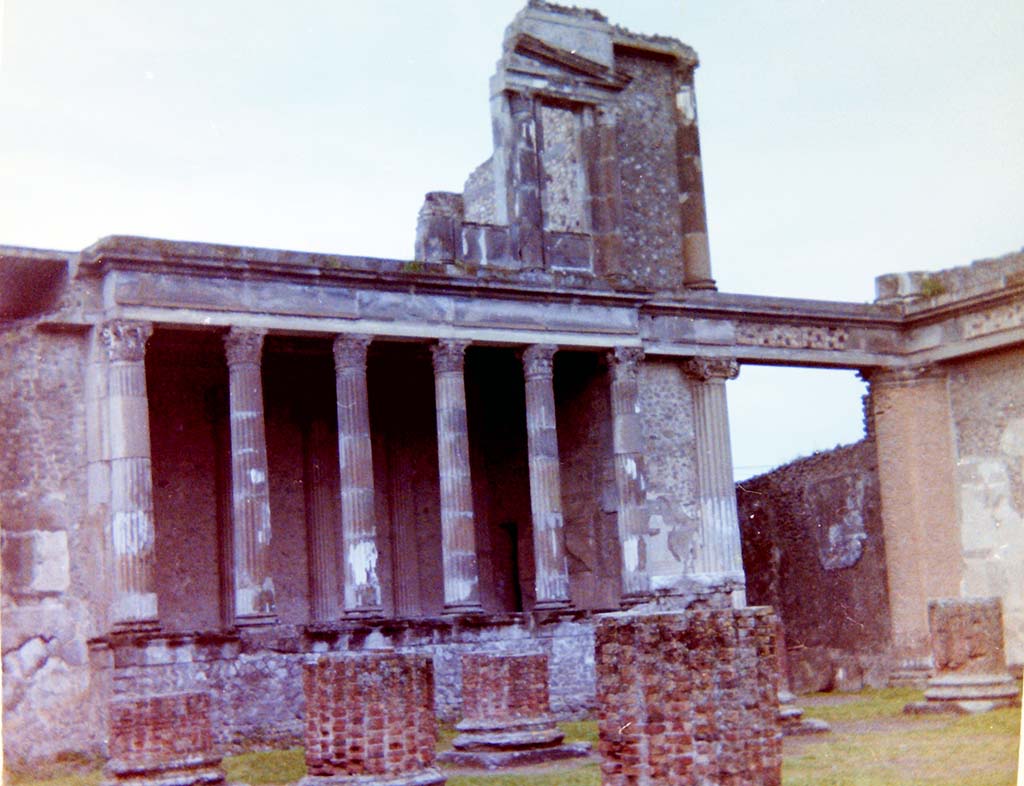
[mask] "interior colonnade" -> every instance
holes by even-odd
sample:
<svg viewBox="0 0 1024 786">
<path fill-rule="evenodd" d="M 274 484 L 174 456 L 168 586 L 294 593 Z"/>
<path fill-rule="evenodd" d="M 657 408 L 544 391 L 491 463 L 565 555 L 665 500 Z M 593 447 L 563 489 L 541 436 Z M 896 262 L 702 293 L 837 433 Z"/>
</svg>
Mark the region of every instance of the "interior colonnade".
<svg viewBox="0 0 1024 786">
<path fill-rule="evenodd" d="M 276 337 L 259 328 L 233 327 L 223 331 L 177 331 L 141 321 L 112 320 L 98 327 L 91 373 L 92 413 L 104 438 L 90 440 L 90 494 L 109 504 L 109 627 L 112 631 L 204 627 L 201 621 L 170 622 L 174 605 L 184 608 L 190 600 L 164 599 L 164 585 L 186 594 L 201 570 L 184 563 L 173 577 L 164 564 L 215 560 L 196 593 L 216 591 L 219 627 L 295 622 L 324 623 L 345 619 L 430 616 L 582 607 L 607 609 L 643 601 L 667 586 L 656 569 L 645 479 L 647 456 L 640 403 L 644 354 L 640 347 L 615 347 L 603 352 L 567 350 L 557 392 L 554 344 L 475 349 L 480 366 L 466 378 L 467 340 L 403 342 L 354 333 L 310 340 L 306 355 L 266 348 Z M 700 516 L 694 558 L 679 567 L 697 581 L 731 577 L 735 601 L 742 602 L 742 577 L 723 383 L 737 373 L 736 362 L 693 359 L 682 363 L 693 386 Z M 201 356 L 215 368 L 210 420 L 211 458 L 205 463 L 203 448 L 188 443 L 189 426 L 174 396 L 196 398 L 184 368 Z M 302 555 L 279 537 L 281 486 L 301 486 Z M 275 424 L 301 409 L 301 451 L 280 459 L 295 477 L 274 469 Z M 295 593 L 306 610 L 282 621 L 281 563 L 291 560 L 308 584 Z M 212 503 L 216 509 L 216 532 L 203 541 L 198 522 Z M 576 524 L 569 536 L 588 545 L 566 547 L 565 489 Z M 494 504 L 482 498 L 476 476 L 491 473 Z M 190 461 L 195 482 L 178 478 L 168 465 Z M 469 411 L 493 397 L 495 413 L 489 420 Z M 434 400 L 422 377 L 414 373 L 429 358 Z M 418 439 L 429 409 L 436 420 L 436 433 Z M 264 385 L 288 388 L 289 403 Z M 173 526 L 160 521 L 162 511 L 184 522 Z M 571 421 L 560 442 L 558 418 Z M 180 503 L 174 509 L 168 501 L 177 485 Z M 325 383 L 332 360 L 334 389 Z"/>
</svg>

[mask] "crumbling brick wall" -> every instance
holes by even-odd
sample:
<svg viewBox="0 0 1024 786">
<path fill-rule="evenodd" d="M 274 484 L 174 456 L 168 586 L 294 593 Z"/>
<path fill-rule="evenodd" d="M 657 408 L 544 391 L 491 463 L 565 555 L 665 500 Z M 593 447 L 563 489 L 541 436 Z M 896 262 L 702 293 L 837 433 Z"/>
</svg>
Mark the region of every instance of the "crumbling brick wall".
<svg viewBox="0 0 1024 786">
<path fill-rule="evenodd" d="M 599 622 L 596 635 L 600 748 L 603 786 L 649 783 L 670 786 L 711 783 L 727 786 L 781 783 L 781 734 L 778 723 L 777 670 L 774 615 L 767 607 L 736 610 L 699 610 L 671 613 L 608 615 Z"/>
<path fill-rule="evenodd" d="M 424 657 L 391 653 L 362 654 L 320 658 L 314 663 L 306 664 L 303 671 L 303 686 L 306 699 L 306 728 L 305 745 L 307 770 L 311 776 L 398 776 L 423 770 L 433 765 L 436 740 L 436 726 L 433 711 L 433 668 L 430 660 Z"/>
<path fill-rule="evenodd" d="M 213 748 L 213 739 L 210 720 L 210 697 L 207 693 L 187 692 L 141 697 L 121 697 L 111 701 L 109 711 L 109 755 L 111 759 L 138 766 L 151 765 L 210 754 Z"/>
<path fill-rule="evenodd" d="M 463 718 L 470 720 L 505 720 L 534 718 L 547 715 L 549 711 L 548 688 L 548 657 L 543 655 L 498 656 L 473 654 L 462 656 L 462 676 Z"/>
</svg>

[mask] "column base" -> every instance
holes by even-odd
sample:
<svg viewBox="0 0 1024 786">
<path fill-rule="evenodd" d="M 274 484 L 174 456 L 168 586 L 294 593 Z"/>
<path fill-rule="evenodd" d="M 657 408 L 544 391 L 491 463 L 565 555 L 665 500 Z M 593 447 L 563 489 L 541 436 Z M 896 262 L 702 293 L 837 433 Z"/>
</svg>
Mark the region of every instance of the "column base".
<svg viewBox="0 0 1024 786">
<path fill-rule="evenodd" d="M 348 620 L 372 620 L 384 618 L 384 613 L 382 607 L 363 607 L 365 608 L 347 609 L 342 612 L 343 619 Z"/>
<path fill-rule="evenodd" d="M 250 615 L 240 615 L 235 618 L 235 625 L 238 627 L 254 627 L 275 625 L 278 624 L 279 620 L 276 614 L 254 614 Z"/>
<path fill-rule="evenodd" d="M 442 786 L 446 783 L 447 777 L 434 768 L 422 770 L 398 776 L 376 775 L 307 775 L 298 781 L 298 786 Z"/>
<path fill-rule="evenodd" d="M 113 623 L 110 630 L 112 634 L 152 634 L 161 632 L 161 625 L 159 620 L 143 620 L 121 621 Z"/>
<path fill-rule="evenodd" d="M 455 726 L 460 733 L 453 742 L 454 750 L 441 753 L 437 758 L 441 761 L 453 765 L 491 770 L 509 766 L 518 766 L 586 756 L 591 753 L 590 743 L 563 744 L 564 734 L 550 717 L 506 721 L 462 721 Z"/>
<path fill-rule="evenodd" d="M 1020 706 L 1020 691 L 1014 678 L 1009 673 L 969 675 L 953 674 L 939 675 L 931 679 L 925 692 L 926 701 L 908 704 L 904 708 L 904 713 L 915 714 L 948 713 L 969 714 L 984 712 L 999 708 Z"/>
<path fill-rule="evenodd" d="M 485 613 L 481 604 L 478 602 L 476 603 L 444 604 L 443 613 L 446 616 L 478 615 Z"/>
<path fill-rule="evenodd" d="M 212 786 L 225 783 L 225 773 L 221 766 L 221 755 L 193 755 L 170 760 L 147 762 L 124 760 L 110 760 L 103 771 L 106 777 L 101 786 Z"/>
<path fill-rule="evenodd" d="M 643 593 L 633 593 L 622 595 L 620 599 L 620 607 L 624 609 L 632 608 L 655 600 L 655 594 L 648 592 Z"/>
<path fill-rule="evenodd" d="M 547 599 L 535 601 L 532 611 L 556 611 L 565 610 L 571 608 L 571 603 L 569 599 Z"/>
</svg>

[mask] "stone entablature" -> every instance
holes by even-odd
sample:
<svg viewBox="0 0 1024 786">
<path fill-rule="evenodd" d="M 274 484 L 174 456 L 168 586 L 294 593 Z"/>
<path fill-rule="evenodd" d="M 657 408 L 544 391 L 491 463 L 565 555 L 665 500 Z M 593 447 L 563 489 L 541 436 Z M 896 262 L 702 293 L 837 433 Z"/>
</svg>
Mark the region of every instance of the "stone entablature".
<svg viewBox="0 0 1024 786">
<path fill-rule="evenodd" d="M 98 312 L 81 304 L 97 301 L 90 293 L 95 275 L 105 282 L 102 314 L 164 324 L 219 326 L 241 325 L 316 334 L 360 332 L 381 337 L 433 339 L 443 337 L 598 348 L 641 342 L 649 356 L 723 355 L 747 362 L 850 368 L 894 367 L 947 360 L 981 350 L 992 350 L 1021 343 L 1024 282 L 986 290 L 959 304 L 926 301 L 912 310 L 895 303 L 852 304 L 696 291 L 671 299 L 651 293 L 615 291 L 593 276 L 543 270 L 525 278 L 489 269 L 441 273 L 415 263 L 114 236 L 70 257 L 74 305 L 48 317 L 55 327 L 93 324 Z M 8 265 L 24 258 L 22 250 L 0 248 L 0 258 Z"/>
</svg>

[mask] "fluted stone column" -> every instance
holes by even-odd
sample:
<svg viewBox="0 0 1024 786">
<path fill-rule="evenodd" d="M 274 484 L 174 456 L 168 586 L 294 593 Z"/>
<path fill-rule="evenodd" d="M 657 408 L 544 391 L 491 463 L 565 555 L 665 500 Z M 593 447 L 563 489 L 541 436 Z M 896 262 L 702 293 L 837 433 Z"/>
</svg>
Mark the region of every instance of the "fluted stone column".
<svg viewBox="0 0 1024 786">
<path fill-rule="evenodd" d="M 235 620 L 238 625 L 259 625 L 276 621 L 275 592 L 270 559 L 271 529 L 261 367 L 262 348 L 265 331 L 234 328 L 224 338 L 229 374 L 229 408 L 231 439 Z"/>
<path fill-rule="evenodd" d="M 110 621 L 113 629 L 130 630 L 155 628 L 159 625 L 155 578 L 155 544 L 148 403 L 145 370 L 145 345 L 154 328 L 147 322 L 111 321 L 101 327 L 100 337 L 107 354 L 107 393 L 110 472 L 110 527 L 108 535 L 112 554 L 113 595 L 111 600 Z"/>
<path fill-rule="evenodd" d="M 611 404 L 613 423 L 614 470 L 618 501 L 617 519 L 622 558 L 621 574 L 622 578 L 623 602 L 627 604 L 642 601 L 650 594 L 650 577 L 647 563 L 648 511 L 646 505 L 646 488 L 643 436 L 638 382 L 639 366 L 645 354 L 640 347 L 618 347 L 607 355 L 612 374 L 611 387 Z"/>
<path fill-rule="evenodd" d="M 699 547 L 695 562 L 696 577 L 706 581 L 710 587 L 731 591 L 736 607 L 746 606 L 745 584 L 732 463 L 725 382 L 738 376 L 740 365 L 732 358 L 692 358 L 683 368 L 693 381 L 694 412 L 700 506 Z"/>
<path fill-rule="evenodd" d="M 341 506 L 343 542 L 344 610 L 347 616 L 373 616 L 381 614 L 381 592 L 378 570 L 373 468 L 366 373 L 366 359 L 371 337 L 341 335 L 334 340 L 334 353 L 336 373 Z"/>
<path fill-rule="evenodd" d="M 472 613 L 481 611 L 470 466 L 467 413 L 463 371 L 466 342 L 443 340 L 432 348 L 434 362 L 441 498 L 442 547 L 444 578 L 444 606 L 447 613 Z"/>
<path fill-rule="evenodd" d="M 536 609 L 562 608 L 569 604 L 569 586 L 561 495 L 560 476 L 553 382 L 553 357 L 558 348 L 552 345 L 533 345 L 523 352 L 526 393 L 526 406 L 529 472 L 535 565 Z"/>
<path fill-rule="evenodd" d="M 333 498 L 338 492 L 329 481 L 328 468 L 329 443 L 334 437 L 325 419 L 316 418 L 308 424 L 305 434 L 303 483 L 305 494 L 307 529 L 310 606 L 311 619 L 316 622 L 324 622 L 336 619 L 339 611 L 338 586 L 336 570 L 337 556 L 336 539 L 338 519 L 334 512 Z"/>
</svg>

